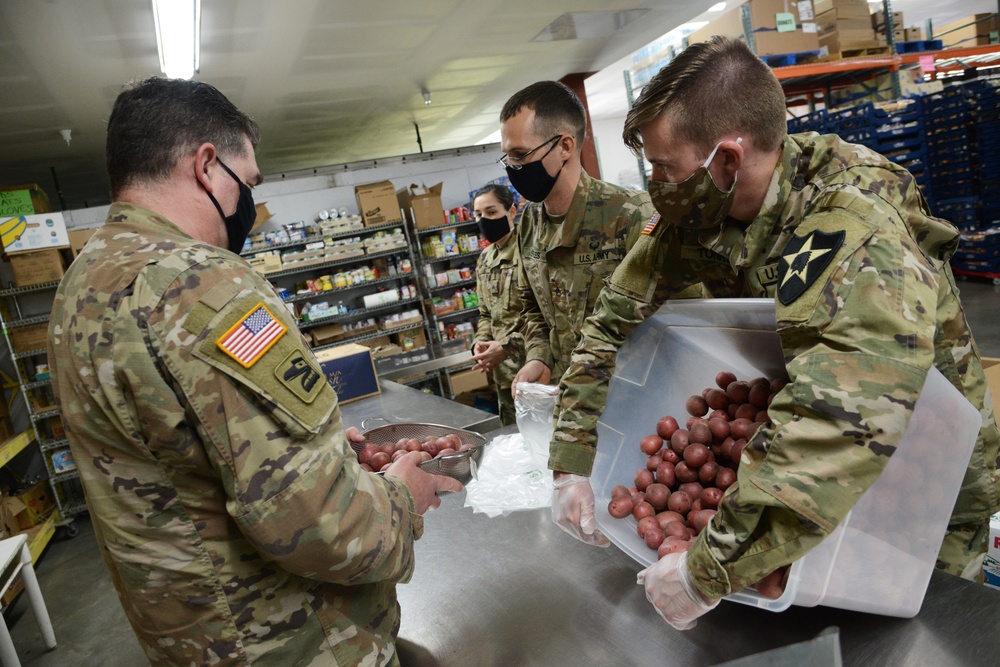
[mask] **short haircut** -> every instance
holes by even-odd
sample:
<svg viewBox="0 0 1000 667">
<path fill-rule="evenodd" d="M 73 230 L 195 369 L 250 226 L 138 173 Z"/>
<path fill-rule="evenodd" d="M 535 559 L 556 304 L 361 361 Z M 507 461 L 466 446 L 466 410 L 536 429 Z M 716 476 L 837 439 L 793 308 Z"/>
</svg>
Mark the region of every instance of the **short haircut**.
<svg viewBox="0 0 1000 667">
<path fill-rule="evenodd" d="M 690 46 L 659 71 L 644 88 L 627 115 L 623 133 L 623 142 L 639 156 L 642 151 L 641 129 L 662 114 L 668 114 L 674 129 L 679 137 L 695 144 L 707 155 L 722 135 L 735 132 L 752 139 L 757 146 L 766 151 L 778 150 L 787 134 L 785 95 L 772 70 L 739 39 L 714 35 L 709 41 Z"/>
<path fill-rule="evenodd" d="M 505 122 L 526 108 L 534 111 L 535 115 L 533 128 L 536 134 L 547 139 L 556 135 L 571 134 L 575 137 L 578 151 L 582 149 L 587 129 L 586 112 L 583 105 L 575 93 L 564 84 L 554 81 L 540 81 L 529 86 L 514 94 L 505 104 L 501 111 L 500 122 Z"/>
<path fill-rule="evenodd" d="M 473 199 L 473 203 L 480 196 L 492 194 L 507 211 L 513 206 L 515 202 L 514 195 L 507 186 L 494 183 L 489 183 L 477 191 Z"/>
<path fill-rule="evenodd" d="M 203 82 L 154 77 L 126 85 L 116 100 L 109 119 L 106 143 L 106 158 L 113 200 L 128 186 L 159 181 L 168 177 L 178 160 L 205 142 L 213 143 L 220 154 L 228 156 L 242 156 L 245 152 L 245 142 L 248 138 L 254 148 L 259 140 L 259 126 L 234 105 L 216 88 Z"/>
</svg>

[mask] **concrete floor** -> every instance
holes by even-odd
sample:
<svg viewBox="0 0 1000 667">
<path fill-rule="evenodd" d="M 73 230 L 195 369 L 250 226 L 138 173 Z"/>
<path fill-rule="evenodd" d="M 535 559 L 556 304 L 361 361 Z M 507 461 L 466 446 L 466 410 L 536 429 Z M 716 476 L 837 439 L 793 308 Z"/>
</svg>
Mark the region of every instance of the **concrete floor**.
<svg viewBox="0 0 1000 667">
<path fill-rule="evenodd" d="M 84 516 L 79 522 L 81 531 L 74 539 L 54 539 L 35 567 L 59 644 L 57 649 L 47 652 L 27 601 L 23 595 L 5 614 L 16 649 L 24 667 L 63 667 L 68 666 L 131 667 L 147 663 L 121 608 L 100 555 L 90 523 Z M 962 301 L 982 354 L 1000 358 L 1000 287 L 984 281 L 960 281 Z"/>
</svg>

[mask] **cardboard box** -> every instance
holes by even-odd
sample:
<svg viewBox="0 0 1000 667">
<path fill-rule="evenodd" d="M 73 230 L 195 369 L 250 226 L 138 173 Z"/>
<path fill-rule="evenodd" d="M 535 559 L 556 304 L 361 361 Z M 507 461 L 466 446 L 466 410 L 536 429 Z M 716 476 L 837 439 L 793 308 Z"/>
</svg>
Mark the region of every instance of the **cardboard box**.
<svg viewBox="0 0 1000 667">
<path fill-rule="evenodd" d="M 814 5 L 814 11 L 817 15 L 835 9 L 842 18 L 854 18 L 868 20 L 870 13 L 869 6 L 867 0 L 815 0 Z"/>
<path fill-rule="evenodd" d="M 425 332 L 421 329 L 415 329 L 393 334 L 396 344 L 400 347 L 402 351 L 408 351 L 422 348 L 427 346 L 427 340 Z"/>
<path fill-rule="evenodd" d="M 355 186 L 355 194 L 363 222 L 366 227 L 389 224 L 401 224 L 403 220 L 399 203 L 394 186 L 389 180 L 368 184 Z"/>
<path fill-rule="evenodd" d="M 885 19 L 886 15 L 884 11 L 879 10 L 872 13 L 870 17 L 871 25 L 875 31 L 885 33 Z M 904 21 L 903 12 L 895 12 L 892 13 L 893 25 L 894 29 L 899 29 L 904 27 Z"/>
<path fill-rule="evenodd" d="M 25 507 L 23 514 L 18 517 L 25 520 L 29 523 L 25 528 L 31 528 L 39 524 L 47 518 L 55 508 L 55 503 L 51 494 L 51 490 L 47 481 L 38 483 L 16 496 Z"/>
<path fill-rule="evenodd" d="M 25 184 L 10 187 L 0 188 L 0 218 L 4 219 L 16 216 L 46 213 L 51 210 L 47 194 L 36 184 Z"/>
<path fill-rule="evenodd" d="M 316 327 L 310 330 L 310 335 L 312 339 L 313 346 L 317 347 L 335 342 L 344 337 L 345 333 L 344 325 L 338 324 L 331 324 Z"/>
<path fill-rule="evenodd" d="M 69 247 L 69 240 L 62 213 L 46 213 L 44 214 L 15 216 L 8 218 L 0 218 L 0 239 L 7 254 L 52 248 L 60 248 Z"/>
<path fill-rule="evenodd" d="M 915 27 L 911 28 L 904 28 L 904 37 L 903 41 L 919 41 L 923 39 L 922 34 L 922 29 Z"/>
<path fill-rule="evenodd" d="M 6 537 L 9 537 L 31 528 L 33 525 L 30 521 L 27 513 L 27 509 L 23 502 L 17 497 L 4 494 L 0 499 L 0 524 Z"/>
<path fill-rule="evenodd" d="M 20 353 L 47 348 L 48 336 L 48 323 L 41 323 L 26 326 L 13 328 L 9 330 L 8 334 L 12 348 L 15 353 Z"/>
<path fill-rule="evenodd" d="M 267 202 L 256 203 L 255 206 L 256 216 L 252 231 L 257 229 L 273 217 L 266 205 Z"/>
<path fill-rule="evenodd" d="M 71 258 L 75 260 L 86 244 L 98 228 L 87 228 L 83 229 L 77 229 L 69 230 L 68 234 Z"/>
<path fill-rule="evenodd" d="M 485 388 L 489 386 L 489 379 L 487 374 L 476 369 L 470 369 L 449 375 L 451 390 L 452 395 L 457 395 L 476 390 Z"/>
<path fill-rule="evenodd" d="M 264 275 L 283 270 L 283 263 L 282 258 L 278 255 L 271 254 L 269 255 L 259 255 L 247 260 L 248 264 L 260 273 Z"/>
<path fill-rule="evenodd" d="M 990 34 L 1000 32 L 1000 17 L 996 14 L 974 14 L 941 27 L 934 26 L 934 39 L 942 40 L 943 48 L 958 47 L 966 47 L 990 44 Z"/>
<path fill-rule="evenodd" d="M 371 351 L 368 347 L 357 344 L 347 344 L 320 351 L 316 355 L 329 382 L 336 392 L 340 403 L 344 404 L 381 393 Z"/>
<path fill-rule="evenodd" d="M 992 395 L 992 399 L 995 417 L 1000 418 L 1000 359 L 996 358 L 983 357 L 982 361 L 989 389 Z"/>
<path fill-rule="evenodd" d="M 51 249 L 8 255 L 11 266 L 15 283 L 19 287 L 27 287 L 48 282 L 61 280 L 65 273 L 65 262 L 59 250 Z"/>
<path fill-rule="evenodd" d="M 415 184 L 411 184 L 408 189 L 402 191 L 399 198 L 402 205 L 409 213 L 412 224 L 418 229 L 442 226 L 445 222 L 441 194 L 443 183 L 439 183 L 428 188 L 426 185 L 419 186 Z M 419 189 L 423 189 L 423 193 L 419 193 Z"/>
<path fill-rule="evenodd" d="M 802 19 L 799 14 L 799 3 L 784 0 L 750 0 L 747 4 L 750 12 L 756 53 L 761 56 L 818 51 L 820 47 L 814 19 L 818 11 L 813 7 L 812 18 Z M 711 22 L 706 26 L 688 36 L 688 43 L 695 43 L 705 41 L 713 35 L 724 35 L 734 37 L 740 37 L 744 34 L 741 16 L 741 7 L 737 6 Z M 788 32 L 777 32 L 777 13 L 792 13 L 795 23 L 795 29 Z"/>
</svg>

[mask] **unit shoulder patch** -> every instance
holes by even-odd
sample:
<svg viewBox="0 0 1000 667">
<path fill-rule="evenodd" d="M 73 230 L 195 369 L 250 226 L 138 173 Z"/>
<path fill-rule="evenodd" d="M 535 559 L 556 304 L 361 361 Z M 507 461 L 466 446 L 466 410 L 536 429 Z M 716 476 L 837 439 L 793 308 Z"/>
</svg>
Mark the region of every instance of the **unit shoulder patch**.
<svg viewBox="0 0 1000 667">
<path fill-rule="evenodd" d="M 777 298 L 786 307 L 800 297 L 817 278 L 822 275 L 844 242 L 846 234 L 843 230 L 834 233 L 830 233 L 814 230 L 803 236 L 796 236 L 788 243 L 779 262 Z"/>
<path fill-rule="evenodd" d="M 287 328 L 266 307 L 263 302 L 258 302 L 215 342 L 217 347 L 245 368 L 250 368 L 287 332 Z"/>
</svg>

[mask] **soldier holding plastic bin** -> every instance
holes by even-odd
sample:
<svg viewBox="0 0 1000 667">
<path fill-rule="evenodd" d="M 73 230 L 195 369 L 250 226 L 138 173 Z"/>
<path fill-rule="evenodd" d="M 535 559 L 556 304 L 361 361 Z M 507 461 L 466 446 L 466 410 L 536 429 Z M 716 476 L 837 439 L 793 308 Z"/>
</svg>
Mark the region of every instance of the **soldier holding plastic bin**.
<svg viewBox="0 0 1000 667">
<path fill-rule="evenodd" d="M 346 439 L 362 440 L 356 428 L 343 430 L 337 398 L 287 309 L 268 283 L 238 255 L 255 219 L 252 188 L 262 181 L 254 154 L 259 128 L 216 89 L 201 82 L 152 78 L 127 87 L 117 98 L 109 119 L 106 146 L 113 201 L 107 218 L 60 282 L 50 320 L 49 353 L 55 392 L 81 478 L 97 539 L 127 616 L 150 662 L 156 665 L 398 665 L 395 642 L 400 620 L 395 584 L 409 579 L 414 567 L 414 541 L 423 533 L 422 513 L 439 503 L 435 492 L 462 488 L 456 480 L 421 471 L 417 454 L 401 457 L 381 477 L 362 471 Z"/>
<path fill-rule="evenodd" d="M 771 70 L 738 40 L 719 37 L 690 47 L 652 78 L 626 118 L 624 141 L 653 165 L 649 193 L 661 217 L 647 225 L 605 287 L 564 377 L 550 467 L 574 475 L 578 486 L 587 488 L 596 448 L 596 421 L 602 411 L 617 352 L 628 335 L 666 300 L 697 280 L 712 297 L 773 297 L 789 382 L 768 407 L 771 423 L 759 429 L 743 451 L 737 483 L 727 491 L 714 518 L 686 553 L 669 554 L 643 572 L 646 594 L 661 615 L 679 630 L 689 628 L 724 596 L 768 577 L 768 582 L 830 534 L 883 469 L 903 435 L 929 368 L 936 367 L 981 413 L 984 421 L 938 557 L 939 569 L 975 578 L 985 547 L 989 516 L 1000 508 L 1000 478 L 996 469 L 1000 439 L 978 350 L 966 321 L 948 260 L 959 242 L 956 228 L 932 215 L 911 174 L 868 148 L 849 144 L 832 135 L 787 135 L 784 93 Z M 553 510 L 575 525 L 593 520 L 582 493 L 555 501 Z"/>
</svg>

